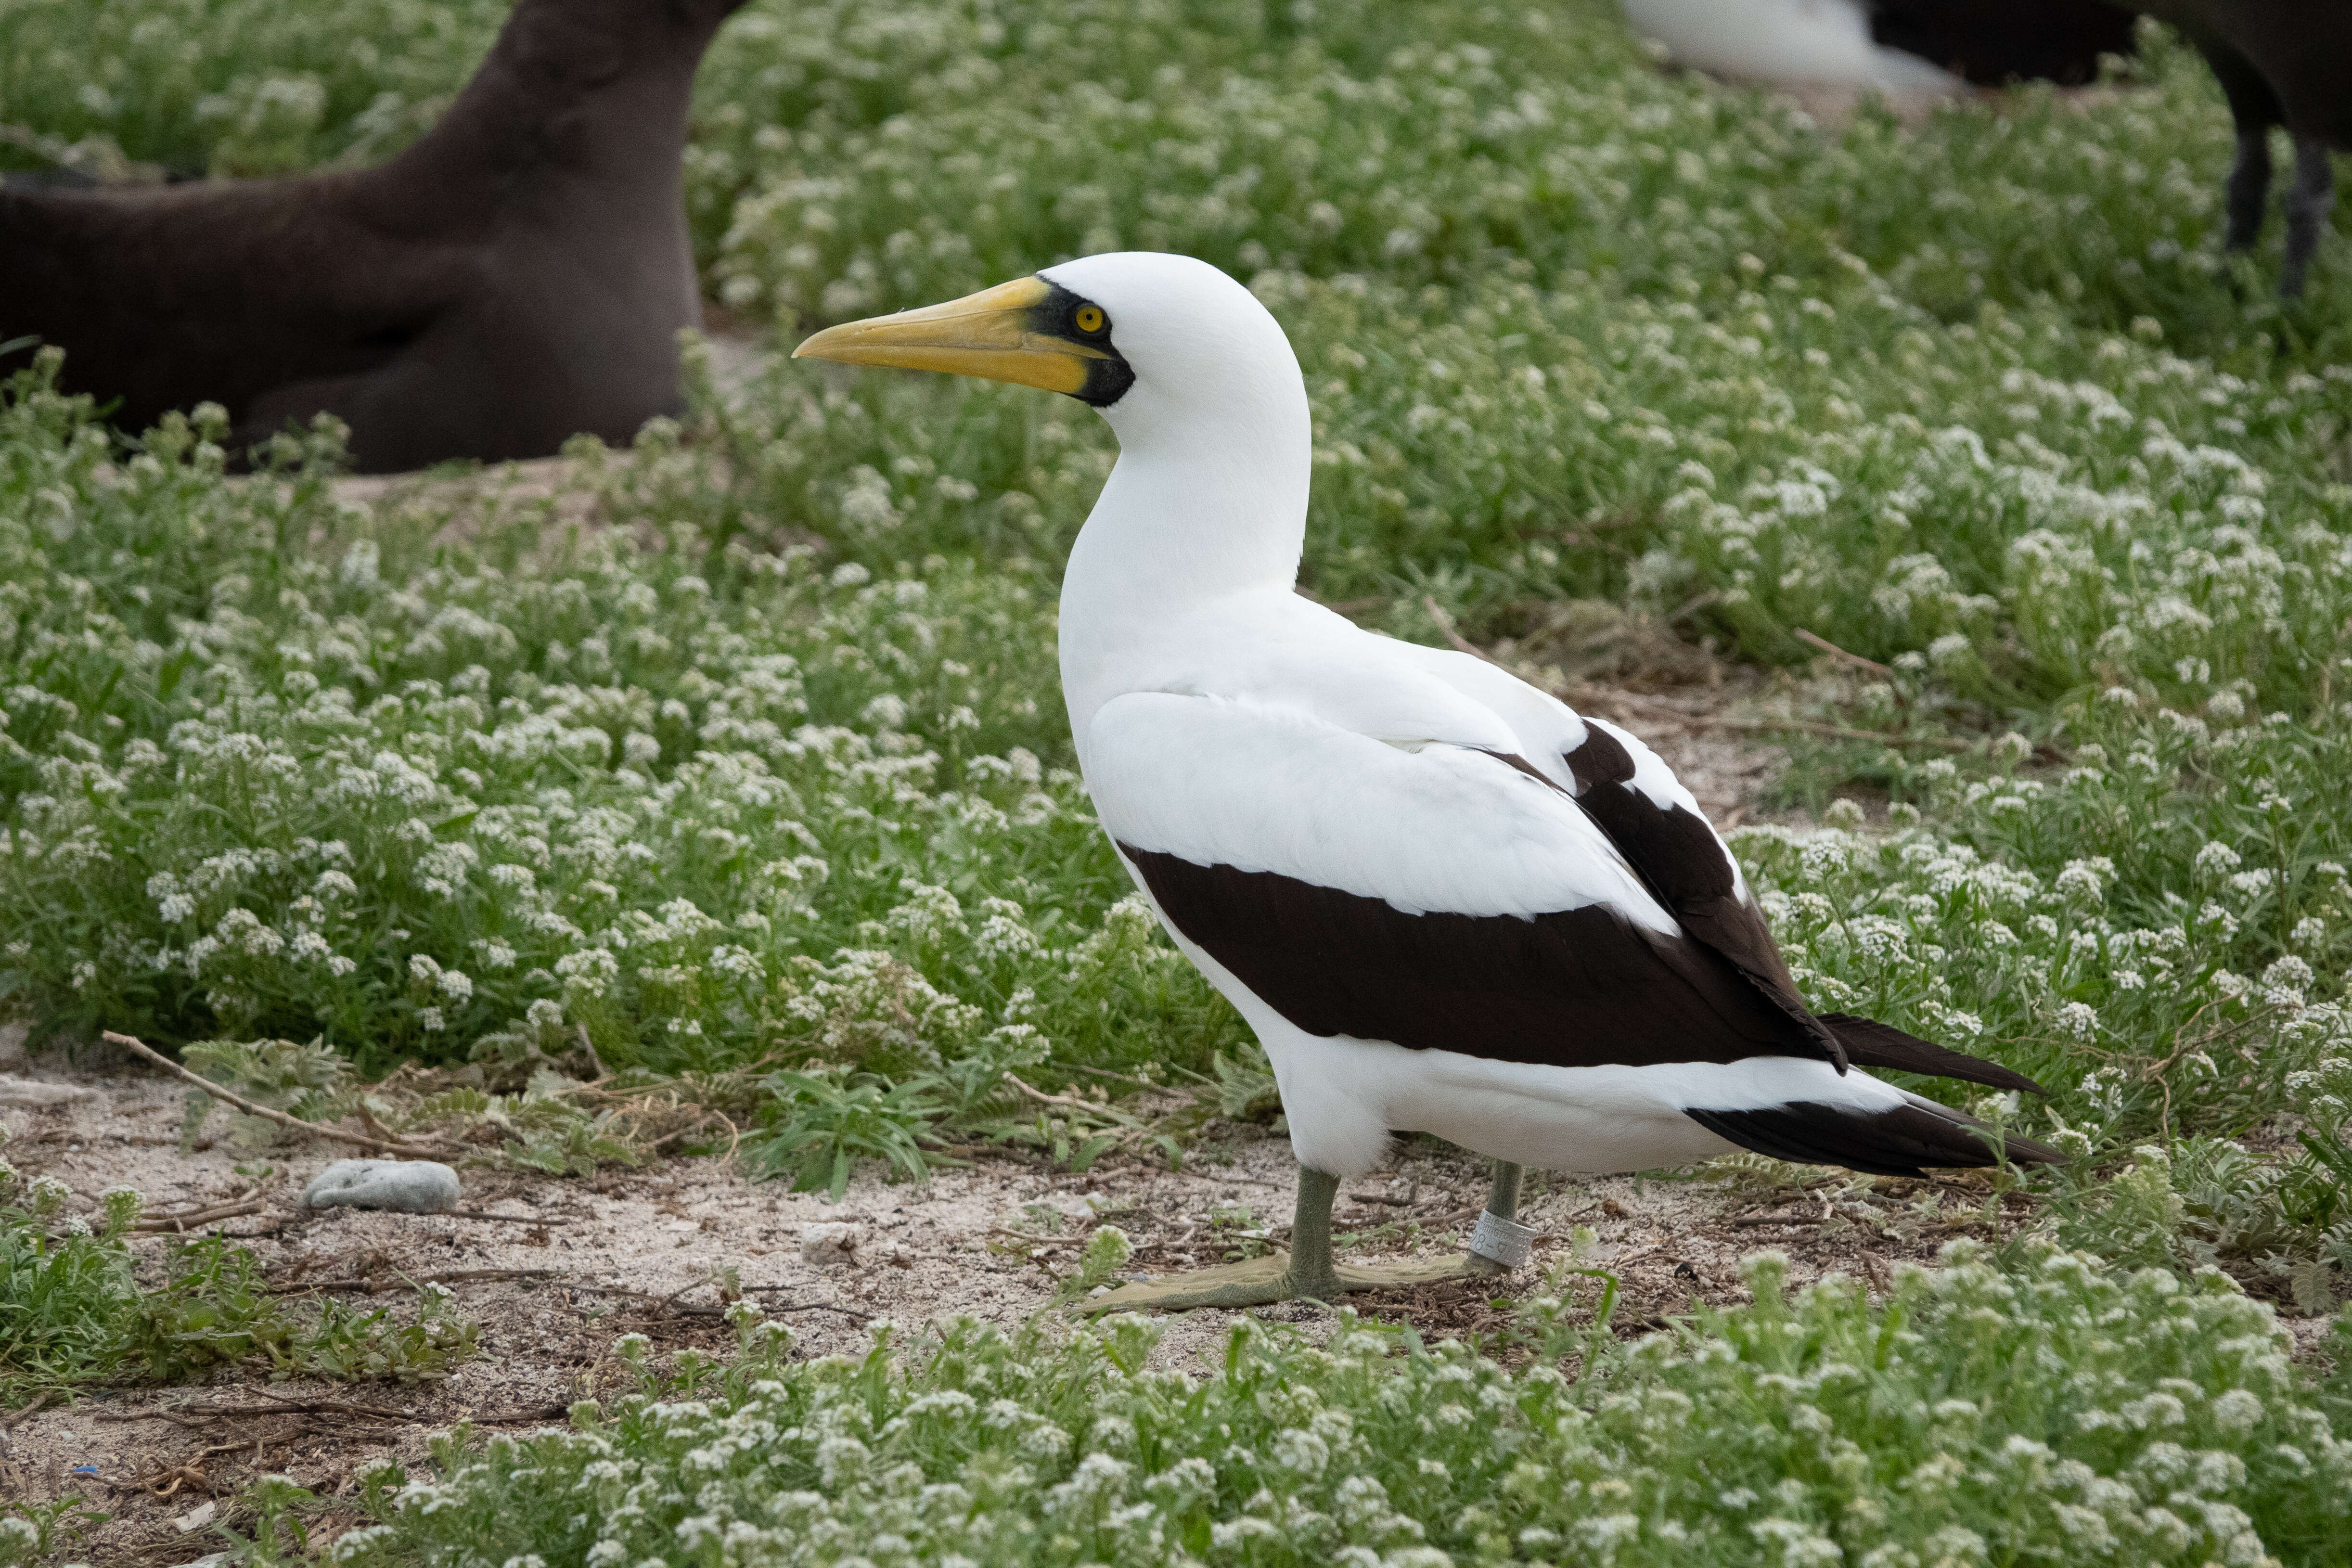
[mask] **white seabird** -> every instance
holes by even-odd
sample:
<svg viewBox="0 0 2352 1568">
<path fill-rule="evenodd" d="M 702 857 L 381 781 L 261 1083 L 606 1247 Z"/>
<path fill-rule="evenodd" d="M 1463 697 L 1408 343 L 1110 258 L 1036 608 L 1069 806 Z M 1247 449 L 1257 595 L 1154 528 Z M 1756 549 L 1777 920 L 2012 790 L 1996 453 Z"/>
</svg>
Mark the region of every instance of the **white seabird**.
<svg viewBox="0 0 2352 1568">
<path fill-rule="evenodd" d="M 1636 32 L 1662 46 L 1675 63 L 1722 76 L 1780 83 L 1865 87 L 1907 92 L 1957 94 L 1968 89 L 1965 79 L 1919 57 L 1879 44 L 1873 38 L 1869 9 L 1864 0 L 1622 0 L 1627 19 Z"/>
<path fill-rule="evenodd" d="M 1176 944 L 1244 1014 L 1272 1060 L 1302 1171 L 1291 1256 L 1126 1288 L 1094 1305 L 1233 1306 L 1485 1270 L 1523 1260 L 1529 1234 L 1513 1223 L 1519 1165 L 1606 1173 L 1677 1164 L 1738 1149 L 1890 1174 L 2058 1156 L 1854 1069 L 1877 1065 L 2032 1089 L 2023 1076 L 1864 1019 L 1812 1013 L 1799 995 L 1738 867 L 1686 789 L 1644 743 L 1473 657 L 1373 636 L 1294 592 L 1307 519 L 1313 429 L 1302 374 L 1281 327 L 1246 289 L 1211 265 L 1178 255 L 1090 256 L 950 303 L 820 331 L 795 355 L 949 371 L 1060 391 L 1097 406 L 1118 436 L 1121 454 L 1071 552 L 1061 598 L 1059 658 L 1077 755 L 1101 823 Z M 1469 1257 L 1396 1269 L 1334 1268 L 1328 1227 L 1338 1181 L 1372 1170 L 1397 1131 L 1430 1131 L 1498 1161 L 1496 1186 Z"/>
<path fill-rule="evenodd" d="M 1876 89 L 1899 95 L 1947 95 L 2030 79 L 2079 85 L 2099 80 L 2102 57 L 2133 52 L 2132 0 L 1621 0 L 1629 24 L 1679 64 L 1729 77 L 1789 85 Z"/>
</svg>

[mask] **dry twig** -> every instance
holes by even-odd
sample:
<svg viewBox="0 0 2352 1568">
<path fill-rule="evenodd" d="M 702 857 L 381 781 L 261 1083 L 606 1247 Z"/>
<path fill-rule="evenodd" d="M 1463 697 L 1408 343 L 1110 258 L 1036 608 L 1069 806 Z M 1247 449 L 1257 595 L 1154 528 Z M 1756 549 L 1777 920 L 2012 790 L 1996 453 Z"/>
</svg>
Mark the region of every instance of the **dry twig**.
<svg viewBox="0 0 2352 1568">
<path fill-rule="evenodd" d="M 824 1301 L 801 1303 L 782 1303 L 765 1306 L 764 1310 L 772 1313 L 810 1310 L 824 1310 L 841 1314 L 860 1322 L 870 1321 L 873 1315 Z M 794 1288 L 784 1286 L 753 1286 L 745 1288 L 746 1295 L 780 1293 Z"/>
<path fill-rule="evenodd" d="M 250 1115 L 295 1130 L 365 1148 L 411 1158 L 437 1159 L 449 1157 L 457 1152 L 434 1146 L 405 1143 L 302 1121 L 287 1113 L 260 1105 L 215 1084 L 163 1056 L 133 1037 L 105 1030 L 102 1039 L 124 1047 L 211 1096 Z"/>
<path fill-rule="evenodd" d="M 340 1414 L 408 1421 L 419 1419 L 418 1412 L 390 1409 L 332 1399 L 299 1399 L 273 1394 L 257 1388 L 249 1390 L 270 1404 L 234 1405 L 189 1404 L 137 1411 L 95 1412 L 96 1420 L 112 1423 L 126 1423 L 147 1419 L 163 1419 L 184 1426 L 193 1426 L 232 1418 L 304 1414 Z"/>
<path fill-rule="evenodd" d="M 131 1234 L 184 1234 L 189 1226 L 261 1213 L 267 1208 L 266 1201 L 253 1192 L 236 1197 L 191 1210 L 146 1215 L 130 1227 Z"/>
<path fill-rule="evenodd" d="M 676 1299 L 684 1291 L 675 1292 L 666 1296 L 623 1287 L 583 1282 L 574 1285 L 572 1289 L 597 1293 L 616 1295 L 647 1302 L 666 1312 L 699 1317 L 724 1317 L 725 1308 L 719 1306 L 703 1306 L 683 1303 Z M 690 1289 L 709 1281 L 698 1280 L 685 1289 Z"/>
<path fill-rule="evenodd" d="M 378 1280 L 361 1278 L 278 1283 L 270 1287 L 273 1293 L 290 1294 L 310 1291 L 353 1290 L 373 1294 L 418 1287 L 420 1281 L 395 1269 L 389 1277 Z M 446 1284 L 560 1277 L 563 1270 L 549 1268 L 488 1268 L 443 1272 L 421 1271 L 426 1274 L 423 1283 Z"/>
<path fill-rule="evenodd" d="M 1792 628 L 1792 635 L 1801 641 L 1826 655 L 1891 679 L 1895 674 L 1889 667 L 1851 652 L 1804 627 Z"/>
<path fill-rule="evenodd" d="M 1010 1071 L 1003 1073 L 1004 1080 L 1021 1093 L 1040 1103 L 1099 1113 L 1108 1108 L 1104 1102 L 1091 1101 L 1076 1096 L 1049 1094 L 1029 1085 Z"/>
<path fill-rule="evenodd" d="M 990 1234 L 1016 1240 L 1034 1247 L 1078 1247 L 1083 1245 L 1079 1239 L 1072 1237 L 1048 1237 L 1034 1236 L 1007 1227 L 992 1226 L 989 1227 Z"/>
</svg>

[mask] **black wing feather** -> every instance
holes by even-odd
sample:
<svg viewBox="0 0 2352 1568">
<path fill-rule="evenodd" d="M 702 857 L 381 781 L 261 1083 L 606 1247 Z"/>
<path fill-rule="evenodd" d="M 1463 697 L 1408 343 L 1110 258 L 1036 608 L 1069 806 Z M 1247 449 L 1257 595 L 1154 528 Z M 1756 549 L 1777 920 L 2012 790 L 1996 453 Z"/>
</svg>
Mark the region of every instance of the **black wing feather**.
<svg viewBox="0 0 2352 1568">
<path fill-rule="evenodd" d="M 1525 917 L 1407 912 L 1387 902 L 1275 873 L 1205 865 L 1122 843 L 1119 849 L 1136 868 L 1171 923 L 1286 1019 L 1313 1037 L 1344 1036 L 1508 1060 L 1565 1067 L 1738 1061 L 1766 1055 L 1820 1058 L 1826 1053 L 1717 956 L 1696 942 L 1644 931 L 1605 904 Z"/>
<path fill-rule="evenodd" d="M 1797 1163 L 1839 1165 L 1868 1173 L 1916 1177 L 1932 1168 L 1989 1168 L 2003 1157 L 2015 1163 L 2062 1164 L 2065 1157 L 2045 1145 L 2021 1137 L 2002 1137 L 1986 1123 L 1948 1108 L 1905 1105 L 1883 1111 L 1867 1111 L 1814 1101 L 1797 1101 L 1771 1107 L 1727 1110 L 1690 1109 L 1685 1114 L 1728 1141 L 1769 1157 Z"/>
<path fill-rule="evenodd" d="M 1843 1041 L 1813 1015 L 1795 988 L 1793 978 L 1757 906 L 1738 897 L 1733 864 L 1704 817 L 1679 805 L 1663 809 L 1634 785 L 1635 765 L 1624 745 L 1602 725 L 1587 720 L 1585 741 L 1563 758 L 1578 785 L 1575 798 L 1657 899 L 1692 937 L 1725 958 L 1771 1003 L 1816 1042 L 1821 1053 L 1843 1072 L 1849 1061 Z"/>
<path fill-rule="evenodd" d="M 2002 1089 L 2044 1094 L 2048 1091 L 2035 1080 L 2005 1066 L 1950 1050 L 1874 1020 L 1840 1013 L 1822 1014 L 1820 1020 L 1840 1037 L 1852 1061 L 1860 1066 L 1893 1069 L 1970 1081 Z"/>
</svg>

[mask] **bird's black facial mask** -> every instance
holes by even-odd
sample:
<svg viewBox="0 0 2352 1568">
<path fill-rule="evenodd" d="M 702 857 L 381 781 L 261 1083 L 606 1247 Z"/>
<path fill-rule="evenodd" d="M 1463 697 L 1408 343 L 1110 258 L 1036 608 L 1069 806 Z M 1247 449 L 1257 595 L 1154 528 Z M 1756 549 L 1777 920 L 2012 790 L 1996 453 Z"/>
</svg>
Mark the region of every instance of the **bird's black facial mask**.
<svg viewBox="0 0 2352 1568">
<path fill-rule="evenodd" d="M 1051 294 L 1035 308 L 1040 331 L 1101 352 L 1108 357 L 1087 361 L 1087 383 L 1069 395 L 1099 409 L 1113 405 L 1134 384 L 1134 371 L 1111 342 L 1115 324 L 1101 307 L 1069 289 L 1040 277 Z"/>
</svg>

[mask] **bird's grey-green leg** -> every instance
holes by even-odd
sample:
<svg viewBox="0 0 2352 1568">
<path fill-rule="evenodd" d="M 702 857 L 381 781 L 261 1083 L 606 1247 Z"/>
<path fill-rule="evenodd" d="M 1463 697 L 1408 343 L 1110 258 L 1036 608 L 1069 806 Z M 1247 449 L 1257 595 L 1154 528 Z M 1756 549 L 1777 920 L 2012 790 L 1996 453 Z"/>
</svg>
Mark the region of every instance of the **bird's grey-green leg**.
<svg viewBox="0 0 2352 1568">
<path fill-rule="evenodd" d="M 1522 1188 L 1523 1167 L 1508 1162 L 1496 1161 L 1486 1212 L 1515 1222 Z"/>
<path fill-rule="evenodd" d="M 1528 1260 L 1536 1232 L 1516 1221 L 1522 1184 L 1523 1167 L 1511 1162 L 1496 1161 L 1489 1197 L 1469 1245 L 1468 1269 L 1475 1275 L 1493 1276 L 1507 1272 Z"/>
<path fill-rule="evenodd" d="M 1330 1301 L 1350 1291 L 1403 1288 L 1466 1278 L 1479 1271 L 1477 1260 L 1459 1253 L 1381 1265 L 1337 1264 L 1332 1237 L 1332 1208 L 1339 1185 L 1338 1177 L 1302 1166 L 1288 1257 L 1278 1255 L 1130 1284 L 1077 1304 L 1077 1310 L 1089 1312 L 1122 1310 L 1177 1311 L 1201 1308 L 1237 1309 L 1297 1299 Z"/>
<path fill-rule="evenodd" d="M 1329 1300 L 1343 1291 L 1335 1266 L 1331 1233 L 1332 1208 L 1339 1190 L 1339 1177 L 1301 1166 L 1295 1209 L 1290 1260 L 1282 1280 L 1291 1297 Z"/>
</svg>

